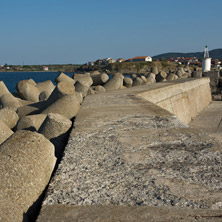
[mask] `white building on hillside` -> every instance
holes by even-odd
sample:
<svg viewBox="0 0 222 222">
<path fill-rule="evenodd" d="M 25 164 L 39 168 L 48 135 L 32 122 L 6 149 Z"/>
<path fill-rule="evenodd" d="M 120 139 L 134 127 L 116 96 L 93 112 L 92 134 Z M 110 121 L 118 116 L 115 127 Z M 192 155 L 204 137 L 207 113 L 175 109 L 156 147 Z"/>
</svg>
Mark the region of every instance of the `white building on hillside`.
<svg viewBox="0 0 222 222">
<path fill-rule="evenodd" d="M 135 57 L 133 58 L 133 62 L 152 62 L 152 57 L 148 56 L 137 56 L 139 57 Z"/>
</svg>

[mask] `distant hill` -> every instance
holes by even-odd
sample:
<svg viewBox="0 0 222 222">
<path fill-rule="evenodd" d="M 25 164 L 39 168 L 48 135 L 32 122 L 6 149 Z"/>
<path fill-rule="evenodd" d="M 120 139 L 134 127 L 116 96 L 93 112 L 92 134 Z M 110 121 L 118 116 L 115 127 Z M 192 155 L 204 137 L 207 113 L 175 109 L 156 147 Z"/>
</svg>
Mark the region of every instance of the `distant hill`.
<svg viewBox="0 0 222 222">
<path fill-rule="evenodd" d="M 173 57 L 197 57 L 198 59 L 202 59 L 203 57 L 204 52 L 195 52 L 185 53 L 169 52 L 171 53 L 166 53 L 154 56 L 153 55 L 153 59 L 163 59 L 163 58 L 167 59 Z M 209 54 L 211 58 L 216 59 L 222 59 L 222 49 L 215 49 L 210 51 L 209 50 Z"/>
</svg>

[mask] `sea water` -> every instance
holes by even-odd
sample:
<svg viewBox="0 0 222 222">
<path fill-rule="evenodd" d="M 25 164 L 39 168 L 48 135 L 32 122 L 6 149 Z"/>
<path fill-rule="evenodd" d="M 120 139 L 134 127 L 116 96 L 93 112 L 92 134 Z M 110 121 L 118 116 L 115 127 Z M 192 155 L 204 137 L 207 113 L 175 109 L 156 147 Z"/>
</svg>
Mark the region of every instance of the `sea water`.
<svg viewBox="0 0 222 222">
<path fill-rule="evenodd" d="M 0 81 L 3 81 L 11 93 L 12 92 L 16 92 L 16 86 L 19 81 L 27 79 L 33 79 L 36 83 L 41 82 L 48 80 L 51 80 L 55 85 L 54 79 L 58 76 L 60 72 L 0 72 Z M 65 73 L 68 75 L 71 77 L 72 77 L 73 73 Z"/>
</svg>

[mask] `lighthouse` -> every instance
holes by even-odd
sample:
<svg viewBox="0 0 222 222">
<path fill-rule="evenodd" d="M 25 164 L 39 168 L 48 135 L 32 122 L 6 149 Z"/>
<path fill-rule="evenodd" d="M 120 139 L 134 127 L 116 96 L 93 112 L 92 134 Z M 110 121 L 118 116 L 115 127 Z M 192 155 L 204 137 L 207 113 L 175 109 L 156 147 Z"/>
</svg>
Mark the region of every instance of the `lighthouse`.
<svg viewBox="0 0 222 222">
<path fill-rule="evenodd" d="M 211 70 L 211 58 L 209 57 L 209 53 L 208 48 L 209 47 L 205 46 L 204 57 L 202 61 L 202 72 L 207 72 Z"/>
</svg>

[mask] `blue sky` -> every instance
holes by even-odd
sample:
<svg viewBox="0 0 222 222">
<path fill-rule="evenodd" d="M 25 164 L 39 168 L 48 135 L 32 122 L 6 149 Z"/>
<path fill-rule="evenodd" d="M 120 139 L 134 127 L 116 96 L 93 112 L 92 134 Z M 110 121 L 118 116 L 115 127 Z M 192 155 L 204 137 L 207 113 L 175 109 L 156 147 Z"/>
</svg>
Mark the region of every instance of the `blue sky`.
<svg viewBox="0 0 222 222">
<path fill-rule="evenodd" d="M 1 26 L 0 43 L 0 64 L 71 64 L 81 64 L 101 58 L 111 57 L 115 59 L 120 57 L 127 58 L 146 55 L 151 56 L 167 52 L 188 52 L 203 51 L 205 45 L 209 45 L 209 49 L 222 48 L 221 43 L 222 30 L 221 26 L 222 18 L 221 14 L 222 8 L 222 0 L 151 0 L 114 0 L 110 1 L 98 0 L 40 0 L 36 1 L 32 0 L 0 0 L 0 22 Z"/>
</svg>

